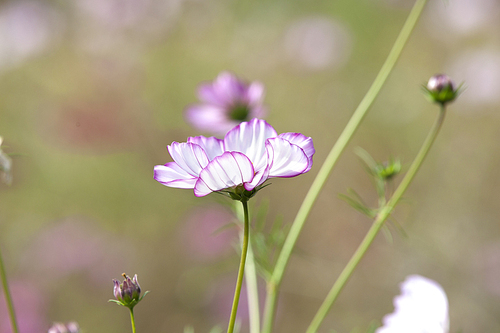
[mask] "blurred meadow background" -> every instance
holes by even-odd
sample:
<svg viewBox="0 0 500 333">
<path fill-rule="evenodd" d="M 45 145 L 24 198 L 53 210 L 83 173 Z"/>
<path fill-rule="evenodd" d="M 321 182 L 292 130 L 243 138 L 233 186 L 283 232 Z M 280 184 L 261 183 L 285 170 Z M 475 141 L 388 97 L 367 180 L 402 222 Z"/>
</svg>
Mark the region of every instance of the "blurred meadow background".
<svg viewBox="0 0 500 333">
<path fill-rule="evenodd" d="M 153 166 L 171 161 L 165 146 L 201 134 L 184 122 L 184 107 L 197 102 L 196 88 L 226 69 L 249 81 L 261 81 L 266 87 L 267 120 L 279 132 L 300 132 L 313 138 L 316 147 L 315 164 L 309 173 L 293 179 L 276 179 L 251 202 L 251 215 L 262 204 L 269 203 L 268 222 L 280 217 L 289 225 L 325 157 L 381 67 L 414 1 L 407 0 L 244 0 L 240 1 L 208 0 L 4 0 L 0 2 L 0 133 L 6 153 L 13 153 L 13 185 L 0 184 L 0 247 L 5 260 L 22 333 L 45 332 L 53 321 L 77 321 L 85 332 L 125 332 L 131 330 L 127 310 L 106 301 L 113 297 L 111 279 L 137 273 L 142 289 L 152 291 L 135 310 L 138 332 L 182 332 L 185 325 L 192 325 L 196 332 L 207 332 L 215 325 L 227 326 L 239 259 L 235 249 L 237 228 L 215 231 L 234 220 L 227 201 L 216 195 L 196 199 L 192 191 L 164 187 L 153 179 Z M 433 149 L 394 215 L 407 235 L 390 225 L 393 242 L 380 234 L 323 324 L 321 332 L 361 332 L 393 310 L 392 298 L 399 293 L 398 285 L 408 274 L 419 274 L 437 280 L 447 292 L 450 304 L 451 332 L 500 332 L 500 233 L 498 188 L 500 184 L 500 2 L 496 0 L 430 0 L 393 73 L 325 186 L 303 230 L 282 286 L 275 332 L 304 332 L 330 287 L 370 226 L 370 221 L 337 197 L 352 187 L 371 205 L 376 205 L 376 191 L 354 150 L 358 145 L 380 161 L 399 156 L 408 167 L 429 130 L 439 108 L 426 101 L 420 88 L 433 74 L 445 72 L 458 83 L 465 81 L 467 89 L 449 108 L 446 121 Z M 11 332 L 3 298 L 0 303 L 0 333 Z M 246 333 L 245 295 L 238 313 Z"/>
</svg>

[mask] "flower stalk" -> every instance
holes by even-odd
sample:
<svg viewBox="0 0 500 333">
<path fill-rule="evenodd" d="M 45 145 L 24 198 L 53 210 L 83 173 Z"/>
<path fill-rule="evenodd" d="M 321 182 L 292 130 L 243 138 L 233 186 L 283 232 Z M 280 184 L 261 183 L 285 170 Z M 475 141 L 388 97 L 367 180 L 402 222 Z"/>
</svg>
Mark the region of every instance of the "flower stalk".
<svg viewBox="0 0 500 333">
<path fill-rule="evenodd" d="M 0 278 L 2 282 L 2 287 L 7 306 L 8 310 L 13 333 L 17 333 L 19 332 L 12 298 L 10 292 L 7 279 L 6 272 L 2 256 L 0 251 Z"/>
<path fill-rule="evenodd" d="M 254 255 L 253 254 L 252 245 L 249 238 L 245 270 L 244 272 L 248 303 L 249 319 L 249 329 L 250 333 L 260 333 L 260 318 L 259 297 L 258 290 L 257 275 Z M 244 214 L 239 204 L 235 201 L 234 210 L 240 222 L 244 223 Z M 243 233 L 240 233 L 240 240 L 243 244 Z"/>
<path fill-rule="evenodd" d="M 294 247 L 307 218 L 321 190 L 343 151 L 349 142 L 365 116 L 368 110 L 374 101 L 395 65 L 418 20 L 427 1 L 428 0 L 417 0 L 414 5 L 387 58 L 374 81 L 366 94 L 354 112 L 351 118 L 327 157 L 311 186 L 299 210 L 277 260 L 276 266 L 270 279 L 267 286 L 267 295 L 264 313 L 263 333 L 271 333 L 275 316 L 277 297 L 285 270 Z"/>
<path fill-rule="evenodd" d="M 249 243 L 249 227 L 248 208 L 248 204 L 246 200 L 242 200 L 241 202 L 243 206 L 244 220 L 244 224 L 242 245 L 242 249 L 240 262 L 237 280 L 231 313 L 227 331 L 227 333 L 232 333 L 234 329 L 239 301 L 242 285 L 244 274 L 246 260 L 248 247 Z"/>
<path fill-rule="evenodd" d="M 134 333 L 136 333 L 135 316 L 134 318 L 133 308 L 129 308 L 130 312 L 131 321 L 132 331 Z"/>
<path fill-rule="evenodd" d="M 350 277 L 374 240 L 376 236 L 412 181 L 423 162 L 436 138 L 444 121 L 445 115 L 445 106 L 441 105 L 439 114 L 431 130 L 405 176 L 392 196 L 386 204 L 379 211 L 371 227 L 363 240 L 337 279 L 312 321 L 306 332 L 307 333 L 315 333 L 326 316 L 328 312 L 334 303 Z"/>
</svg>

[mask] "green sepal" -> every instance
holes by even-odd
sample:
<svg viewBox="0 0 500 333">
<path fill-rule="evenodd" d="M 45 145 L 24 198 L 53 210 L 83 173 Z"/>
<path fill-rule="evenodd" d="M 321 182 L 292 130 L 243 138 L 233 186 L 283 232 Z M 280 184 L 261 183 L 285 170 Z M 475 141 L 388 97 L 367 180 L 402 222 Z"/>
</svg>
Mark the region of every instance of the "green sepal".
<svg viewBox="0 0 500 333">
<path fill-rule="evenodd" d="M 132 310 L 149 292 L 150 291 L 146 291 L 138 300 L 133 299 L 128 303 L 123 302 L 116 300 L 111 299 L 107 301 L 109 302 L 113 302 L 120 305 L 128 308 Z"/>
<path fill-rule="evenodd" d="M 117 300 L 109 299 L 108 302 L 113 302 L 119 305 L 124 306 L 125 306 L 123 303 Z"/>
</svg>

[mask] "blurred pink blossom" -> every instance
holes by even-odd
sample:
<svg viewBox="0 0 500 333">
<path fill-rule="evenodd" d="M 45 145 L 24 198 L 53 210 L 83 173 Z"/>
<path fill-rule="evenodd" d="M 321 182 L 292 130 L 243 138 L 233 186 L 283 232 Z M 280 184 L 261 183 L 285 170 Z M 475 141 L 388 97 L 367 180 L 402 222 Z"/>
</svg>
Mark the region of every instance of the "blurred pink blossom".
<svg viewBox="0 0 500 333">
<path fill-rule="evenodd" d="M 129 244 L 122 243 L 102 230 L 93 226 L 91 222 L 80 217 L 73 217 L 65 220 L 40 232 L 26 252 L 26 256 L 22 262 L 41 282 L 56 283 L 59 279 L 72 274 L 87 272 L 94 283 L 109 284 L 110 275 L 117 271 L 123 270 L 130 261 L 132 255 Z"/>
<path fill-rule="evenodd" d="M 482 279 L 486 289 L 488 292 L 493 294 L 498 297 L 500 297 L 500 242 L 496 243 L 490 244 L 480 249 L 477 254 L 473 258 L 473 262 L 472 266 Z"/>
<path fill-rule="evenodd" d="M 80 331 L 79 325 L 75 322 L 70 322 L 65 324 L 63 323 L 55 323 L 49 328 L 48 333 L 79 333 Z"/>
<path fill-rule="evenodd" d="M 186 220 L 182 222 L 181 238 L 184 248 L 192 258 L 203 261 L 211 261 L 233 252 L 232 243 L 237 241 L 237 228 L 232 227 L 222 230 L 218 230 L 233 222 L 235 217 L 222 207 L 213 207 L 198 208 L 188 216 Z"/>
<path fill-rule="evenodd" d="M 197 129 L 222 136 L 240 123 L 256 118 L 261 118 L 265 116 L 266 110 L 263 106 L 263 101 L 265 92 L 264 87 L 260 82 L 255 82 L 247 83 L 243 81 L 230 72 L 221 72 L 214 81 L 201 84 L 198 89 L 198 97 L 202 103 L 193 105 L 187 107 L 185 113 L 186 120 Z"/>
<path fill-rule="evenodd" d="M 35 286 L 28 282 L 10 279 L 9 284 L 10 289 L 13 300 L 18 326 L 20 332 L 24 333 L 45 332 L 47 327 L 45 320 L 45 310 L 48 306 L 44 301 L 44 297 L 41 293 Z M 3 295 L 0 290 L 0 333 L 12 333 L 11 324 Z"/>
<path fill-rule="evenodd" d="M 309 70 L 321 70 L 333 67 L 341 67 L 347 61 L 351 51 L 352 37 L 347 28 L 337 21 L 324 17 L 309 17 L 300 19 L 292 23 L 287 30 L 285 37 L 285 49 L 287 58 L 297 67 Z"/>
<path fill-rule="evenodd" d="M 110 53 L 116 58 L 136 58 L 141 52 L 144 44 L 154 38 L 164 36 L 164 32 L 175 24 L 180 11 L 183 0 L 144 0 L 140 1 L 134 0 L 79 0 L 74 2 L 76 15 L 77 27 L 76 34 L 77 44 L 82 50 L 92 54 L 100 55 Z"/>
<path fill-rule="evenodd" d="M 12 1 L 0 3 L 0 69 L 17 65 L 29 58 L 37 55 L 48 49 L 51 44 L 60 37 L 64 25 L 60 14 L 53 8 L 49 6 L 46 2 L 38 1 Z"/>
</svg>

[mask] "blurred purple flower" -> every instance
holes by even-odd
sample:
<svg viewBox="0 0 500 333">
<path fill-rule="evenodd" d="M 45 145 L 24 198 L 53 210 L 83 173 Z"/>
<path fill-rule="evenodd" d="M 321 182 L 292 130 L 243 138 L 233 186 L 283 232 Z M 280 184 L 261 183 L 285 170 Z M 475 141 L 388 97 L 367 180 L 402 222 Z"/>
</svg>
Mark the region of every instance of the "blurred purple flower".
<svg viewBox="0 0 500 333">
<path fill-rule="evenodd" d="M 64 28 L 61 15 L 53 8 L 45 2 L 39 1 L 24 1 L 12 1 L 0 3 L 0 68 L 15 66 L 30 58 L 43 52 L 60 36 L 63 29 Z"/>
<path fill-rule="evenodd" d="M 47 325 L 44 319 L 45 317 L 45 309 L 47 309 L 47 305 L 44 301 L 44 298 L 39 289 L 29 282 L 16 280 L 10 280 L 9 286 L 11 291 L 18 324 L 20 332 L 28 333 L 31 332 L 42 332 L 46 330 Z M 3 295 L 0 291 L 0 333 L 12 333 L 11 324 Z"/>
<path fill-rule="evenodd" d="M 201 208 L 191 211 L 189 216 L 182 223 L 181 237 L 179 237 L 179 241 L 184 245 L 191 257 L 197 260 L 206 261 L 215 260 L 226 254 L 233 252 L 232 242 L 237 236 L 237 230 L 234 228 L 225 228 L 222 232 L 222 228 L 234 220 L 234 216 L 228 211 L 217 206 Z M 212 237 L 207 237 L 208 234 Z"/>
<path fill-rule="evenodd" d="M 328 17 L 305 17 L 295 21 L 288 27 L 284 40 L 284 44 L 286 56 L 296 68 L 308 70 L 316 71 L 334 67 L 338 68 L 343 66 L 347 61 L 351 52 L 352 39 L 352 35 L 343 24 Z"/>
<path fill-rule="evenodd" d="M 254 119 L 249 122 L 242 123 L 228 132 L 223 140 L 212 137 L 207 138 L 202 136 L 188 138 L 187 143 L 180 143 L 174 142 L 167 147 L 174 161 L 163 165 L 157 165 L 154 169 L 154 179 L 167 186 L 177 188 L 194 189 L 194 194 L 199 197 L 218 191 L 230 188 L 237 188 L 248 191 L 256 191 L 267 179 L 275 177 L 294 177 L 309 171 L 312 166 L 312 158 L 315 151 L 311 138 L 298 133 L 284 133 L 279 135 L 265 120 Z"/>
<path fill-rule="evenodd" d="M 265 92 L 262 84 L 258 82 L 252 82 L 248 84 L 239 79 L 231 73 L 227 72 L 221 72 L 213 82 L 201 84 L 198 90 L 198 97 L 202 103 L 190 106 L 186 109 L 185 114 L 186 120 L 197 129 L 220 135 L 224 135 L 235 126 L 242 122 L 265 116 L 266 111 L 262 104 Z"/>
<path fill-rule="evenodd" d="M 417 275 L 410 275 L 401 285 L 401 295 L 394 298 L 395 312 L 385 316 L 383 320 L 384 326 L 377 329 L 376 333 L 449 333 L 448 301 L 445 293 L 441 286 L 433 280 Z"/>
<path fill-rule="evenodd" d="M 21 261 L 21 265 L 37 277 L 37 281 L 43 284 L 45 289 L 58 284 L 61 279 L 73 274 L 87 274 L 92 285 L 96 284 L 105 285 L 109 283 L 109 276 L 112 272 L 122 268 L 134 260 L 134 253 L 128 242 L 106 232 L 91 220 L 77 215 L 58 222 L 40 231 L 30 245 Z M 106 252 L 106 256 L 101 255 Z"/>
<path fill-rule="evenodd" d="M 79 333 L 80 331 L 79 325 L 75 322 L 70 322 L 66 324 L 60 323 L 55 323 L 49 328 L 48 333 Z"/>
</svg>

